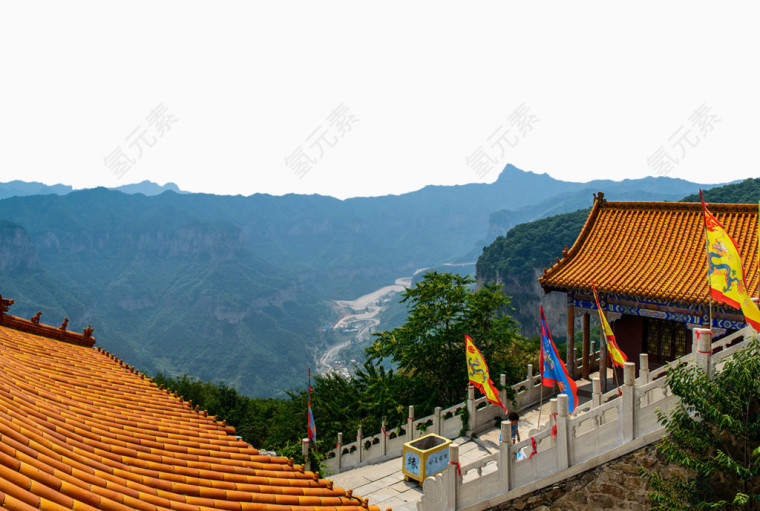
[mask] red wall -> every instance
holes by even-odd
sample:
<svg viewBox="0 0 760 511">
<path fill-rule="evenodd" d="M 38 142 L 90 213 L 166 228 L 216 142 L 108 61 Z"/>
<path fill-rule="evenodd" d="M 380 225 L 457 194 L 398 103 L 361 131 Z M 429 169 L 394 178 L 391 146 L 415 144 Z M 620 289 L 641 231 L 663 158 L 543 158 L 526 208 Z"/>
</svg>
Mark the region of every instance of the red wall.
<svg viewBox="0 0 760 511">
<path fill-rule="evenodd" d="M 639 359 L 639 355 L 642 351 L 643 347 L 643 318 L 637 316 L 623 315 L 618 319 L 610 324 L 619 347 L 625 354 L 629 361 L 636 363 L 638 373 Z"/>
</svg>

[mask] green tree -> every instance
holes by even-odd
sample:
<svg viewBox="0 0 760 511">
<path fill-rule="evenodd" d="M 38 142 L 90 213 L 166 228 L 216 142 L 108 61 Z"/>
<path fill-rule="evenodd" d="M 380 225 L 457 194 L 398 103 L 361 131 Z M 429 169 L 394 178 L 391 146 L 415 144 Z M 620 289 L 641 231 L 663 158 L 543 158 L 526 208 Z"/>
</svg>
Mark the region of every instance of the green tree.
<svg viewBox="0 0 760 511">
<path fill-rule="evenodd" d="M 503 312 L 509 309 L 510 300 L 495 283 L 488 284 L 473 291 L 474 278 L 448 273 L 430 272 L 414 287 L 403 292 L 401 302 L 407 304 L 409 312 L 406 322 L 396 329 L 376 334 L 376 340 L 366 351 L 369 361 L 389 358 L 397 365 L 399 373 L 416 389 L 417 404 L 425 411 L 439 405 L 446 406 L 461 401 L 465 394 L 467 375 L 464 351 L 464 334 L 470 335 L 489 363 L 492 376 L 509 367 L 514 360 L 515 347 L 520 341 L 517 331 L 517 323 Z"/>
<path fill-rule="evenodd" d="M 674 462 L 688 470 L 688 475 L 675 475 L 665 479 L 658 473 L 643 472 L 653 489 L 649 494 L 655 510 L 716 509 L 760 509 L 760 459 L 752 454 L 760 442 L 760 345 L 753 339 L 745 350 L 738 353 L 726 363 L 724 369 L 710 379 L 701 368 L 687 365 L 679 365 L 668 372 L 667 382 L 673 393 L 681 398 L 680 404 L 668 415 L 659 411 L 659 420 L 666 426 L 668 434 L 658 446 L 658 451 L 667 461 Z"/>
</svg>

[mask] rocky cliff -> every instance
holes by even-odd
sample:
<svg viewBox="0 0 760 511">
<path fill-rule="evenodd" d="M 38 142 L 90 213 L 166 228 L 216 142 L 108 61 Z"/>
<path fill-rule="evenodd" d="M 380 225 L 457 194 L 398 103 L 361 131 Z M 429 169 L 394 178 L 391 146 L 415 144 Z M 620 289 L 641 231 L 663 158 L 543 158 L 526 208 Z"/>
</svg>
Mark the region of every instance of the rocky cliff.
<svg viewBox="0 0 760 511">
<path fill-rule="evenodd" d="M 0 274 L 4 273 L 19 272 L 39 272 L 42 268 L 38 257 L 37 250 L 27 232 L 21 225 L 11 222 L 0 220 Z"/>
</svg>

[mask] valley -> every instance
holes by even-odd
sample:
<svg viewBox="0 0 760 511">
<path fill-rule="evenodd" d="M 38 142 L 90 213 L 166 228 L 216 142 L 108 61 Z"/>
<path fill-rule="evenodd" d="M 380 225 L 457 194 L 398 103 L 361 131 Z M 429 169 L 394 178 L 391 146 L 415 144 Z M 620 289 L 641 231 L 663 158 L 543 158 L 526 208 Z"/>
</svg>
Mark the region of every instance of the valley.
<svg viewBox="0 0 760 511">
<path fill-rule="evenodd" d="M 393 285 L 388 285 L 353 300 L 340 300 L 333 303 L 341 316 L 339 321 L 331 327 L 336 336 L 343 338 L 319 357 L 318 370 L 321 374 L 336 371 L 349 377 L 351 365 L 361 361 L 354 359 L 346 359 L 340 356 L 340 352 L 345 348 L 353 344 L 364 344 L 371 339 L 371 334 L 376 331 L 381 322 L 378 317 L 381 312 L 387 308 L 392 300 L 397 300 L 400 293 L 412 285 L 412 277 L 402 277 L 397 279 Z"/>
<path fill-rule="evenodd" d="M 498 236 L 506 233 L 514 224 L 590 205 L 592 191 L 604 190 L 609 200 L 677 200 L 699 188 L 699 184 L 668 178 L 572 183 L 507 165 L 494 182 L 451 186 L 431 186 L 400 195 L 338 199 L 328 196 L 255 194 L 247 197 L 178 192 L 177 187 L 144 185 L 116 190 L 101 188 L 78 190 L 0 182 L 0 218 L 6 227 L 0 230 L 0 246 L 4 252 L 0 273 L 2 293 L 17 300 L 12 313 L 27 318 L 42 310 L 45 323 L 58 325 L 67 316 L 73 330 L 92 325 L 99 345 L 150 374 L 189 375 L 213 382 L 224 381 L 249 397 L 282 397 L 301 384 L 309 366 L 324 371 L 347 371 L 363 354 L 374 332 L 400 327 L 406 316 L 405 306 L 397 303 L 399 292 L 418 281 L 425 270 L 474 274 L 473 260 Z M 499 264 L 502 249 L 496 245 L 489 253 L 495 262 L 489 275 L 507 275 Z M 533 282 L 533 266 L 515 275 L 522 282 Z M 547 240 L 546 254 L 558 256 L 556 243 Z M 545 241 L 534 237 L 524 247 L 532 250 Z"/>
</svg>

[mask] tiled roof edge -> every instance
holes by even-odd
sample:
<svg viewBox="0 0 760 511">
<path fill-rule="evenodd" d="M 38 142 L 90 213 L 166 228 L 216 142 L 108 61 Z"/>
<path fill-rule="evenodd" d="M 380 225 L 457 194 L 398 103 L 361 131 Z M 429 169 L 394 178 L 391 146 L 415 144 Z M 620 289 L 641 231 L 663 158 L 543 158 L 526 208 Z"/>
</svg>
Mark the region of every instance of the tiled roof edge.
<svg viewBox="0 0 760 511">
<path fill-rule="evenodd" d="M 51 326 L 37 323 L 15 316 L 0 312 L 0 325 L 8 327 L 17 330 L 77 345 L 88 347 L 93 347 L 96 341 L 91 335 L 85 335 L 66 330 L 63 326 L 58 328 Z"/>
<path fill-rule="evenodd" d="M 558 288 L 546 285 L 546 281 L 561 268 L 565 266 L 578 251 L 591 231 L 600 209 L 610 204 L 618 205 L 619 204 L 627 204 L 621 202 L 609 203 L 604 199 L 604 195 L 601 191 L 594 195 L 594 202 L 590 213 L 577 239 L 569 250 L 563 252 L 562 260 L 558 258 L 557 262 L 552 264 L 549 268 L 545 269 L 543 275 L 539 278 L 539 282 L 546 293 Z"/>
<path fill-rule="evenodd" d="M 601 209 L 630 210 L 692 211 L 701 211 L 702 207 L 700 202 L 666 202 L 644 201 L 606 201 L 603 192 L 594 195 L 594 205 L 576 241 L 570 249 L 563 251 L 563 257 L 546 269 L 538 281 L 546 293 L 553 291 L 567 291 L 575 288 L 559 285 L 552 285 L 548 281 L 576 255 L 592 230 Z M 758 213 L 758 206 L 754 204 L 732 203 L 706 203 L 707 208 L 713 213 Z M 702 301 L 698 300 L 694 303 L 708 303 L 710 299 L 706 298 Z M 651 298 L 662 299 L 661 295 L 652 295 Z M 591 291 L 589 287 L 583 291 Z M 605 291 L 600 287 L 598 291 Z"/>
<path fill-rule="evenodd" d="M 631 210 L 697 211 L 701 211 L 701 204 L 698 202 L 665 202 L 609 201 L 602 199 L 604 209 Z M 710 212 L 733 213 L 757 213 L 758 209 L 757 204 L 730 203 L 706 203 Z"/>
</svg>

